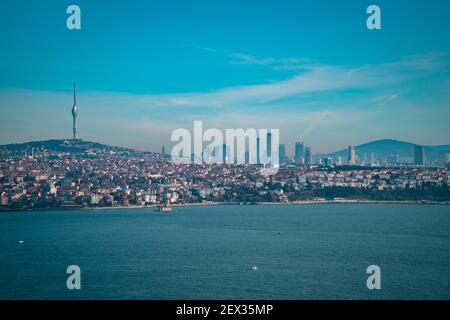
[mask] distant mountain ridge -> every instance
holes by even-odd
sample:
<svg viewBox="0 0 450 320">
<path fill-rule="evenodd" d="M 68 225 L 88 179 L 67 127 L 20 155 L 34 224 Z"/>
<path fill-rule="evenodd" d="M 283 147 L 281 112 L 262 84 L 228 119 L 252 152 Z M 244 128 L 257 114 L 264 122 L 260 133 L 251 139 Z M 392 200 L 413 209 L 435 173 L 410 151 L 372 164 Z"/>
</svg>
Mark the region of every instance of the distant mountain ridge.
<svg viewBox="0 0 450 320">
<path fill-rule="evenodd" d="M 25 151 L 30 152 L 34 147 L 35 151 L 43 149 L 56 152 L 68 152 L 81 153 L 90 150 L 127 150 L 131 151 L 134 149 L 106 145 L 99 143 L 77 139 L 78 140 L 64 139 L 50 139 L 52 140 L 34 141 L 24 143 L 0 145 L 0 152 L 6 152 L 16 154 L 23 154 Z M 365 155 L 370 158 L 372 152 L 378 160 L 385 161 L 391 155 L 397 155 L 401 158 L 406 158 L 413 159 L 414 155 L 414 148 L 415 144 L 408 142 L 390 139 L 383 139 L 355 146 L 357 156 L 363 160 Z M 436 146 L 424 146 L 425 158 L 429 161 L 444 161 L 445 154 L 450 152 L 450 145 L 440 145 Z M 348 148 L 324 155 L 335 159 L 340 155 L 343 159 L 347 159 L 348 153 Z"/>
<path fill-rule="evenodd" d="M 365 153 L 369 158 L 372 152 L 377 159 L 384 161 L 391 155 L 397 155 L 402 158 L 414 158 L 414 148 L 415 144 L 413 143 L 390 139 L 383 139 L 355 146 L 356 153 L 359 158 L 363 159 Z M 443 161 L 446 153 L 450 153 L 450 145 L 439 145 L 437 146 L 423 146 L 424 150 L 425 158 L 430 161 Z M 328 157 L 336 158 L 339 156 L 346 159 L 348 155 L 348 149 L 344 149 L 327 154 Z"/>
</svg>

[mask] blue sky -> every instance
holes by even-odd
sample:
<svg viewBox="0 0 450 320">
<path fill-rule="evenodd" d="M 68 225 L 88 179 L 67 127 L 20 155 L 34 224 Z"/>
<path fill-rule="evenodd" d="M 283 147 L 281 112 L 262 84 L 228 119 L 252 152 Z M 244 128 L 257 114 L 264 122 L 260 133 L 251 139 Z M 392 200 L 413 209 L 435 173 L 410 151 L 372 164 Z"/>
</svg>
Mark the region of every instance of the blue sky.
<svg viewBox="0 0 450 320">
<path fill-rule="evenodd" d="M 71 85 L 75 79 L 78 85 L 79 131 L 82 139 L 158 151 L 162 143 L 169 146 L 171 130 L 181 127 L 192 129 L 194 120 L 203 120 L 204 127 L 233 128 L 279 128 L 281 140 L 292 154 L 294 141 L 304 141 L 316 151 L 325 152 L 382 138 L 400 139 L 422 144 L 450 144 L 449 110 L 450 86 L 450 2 L 445 0 L 387 1 L 344 0 L 286 1 L 212 0 L 206 1 L 105 1 L 63 0 L 20 1 L 4 0 L 0 6 L 0 144 L 41 139 L 71 137 Z M 382 30 L 371 31 L 366 28 L 366 7 L 371 4 L 380 5 L 382 12 Z M 72 3 L 81 7 L 82 30 L 70 31 L 66 28 L 66 9 Z"/>
</svg>

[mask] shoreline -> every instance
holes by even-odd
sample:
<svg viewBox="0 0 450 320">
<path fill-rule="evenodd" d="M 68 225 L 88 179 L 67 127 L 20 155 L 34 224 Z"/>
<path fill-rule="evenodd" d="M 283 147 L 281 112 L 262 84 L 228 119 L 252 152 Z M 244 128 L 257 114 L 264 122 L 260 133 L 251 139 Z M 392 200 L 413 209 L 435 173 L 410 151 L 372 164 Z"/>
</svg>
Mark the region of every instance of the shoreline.
<svg viewBox="0 0 450 320">
<path fill-rule="evenodd" d="M 195 203 L 171 204 L 172 208 L 211 206 L 256 206 L 279 205 L 306 205 L 329 204 L 400 204 L 409 205 L 413 204 L 420 205 L 450 205 L 450 201 L 411 200 L 364 200 L 342 199 L 337 200 L 301 200 L 289 202 L 209 202 Z M 161 204 L 153 204 L 149 205 L 120 206 L 102 207 L 65 206 L 50 208 L 35 208 L 13 209 L 0 209 L 0 213 L 15 212 L 29 212 L 52 211 L 70 211 L 74 210 L 91 211 L 113 210 L 118 209 L 156 209 L 163 205 Z"/>
</svg>

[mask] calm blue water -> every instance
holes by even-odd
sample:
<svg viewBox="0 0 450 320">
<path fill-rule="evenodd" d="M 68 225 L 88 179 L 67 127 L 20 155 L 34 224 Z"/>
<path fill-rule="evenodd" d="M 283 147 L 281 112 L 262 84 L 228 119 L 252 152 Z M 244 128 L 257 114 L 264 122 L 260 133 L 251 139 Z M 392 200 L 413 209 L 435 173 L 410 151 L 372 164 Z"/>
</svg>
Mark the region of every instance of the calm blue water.
<svg viewBox="0 0 450 320">
<path fill-rule="evenodd" d="M 330 204 L 325 205 L 221 206 L 179 208 L 171 214 L 163 214 L 150 209 L 123 209 L 95 211 L 0 213 L 0 299 L 265 299 L 450 299 L 450 206 L 365 204 Z M 366 267 L 373 264 L 381 266 L 381 290 L 369 291 L 366 286 Z M 80 266 L 82 289 L 69 291 L 66 286 L 66 267 L 73 264 Z M 256 272 L 249 270 L 254 264 L 259 268 Z M 17 240 L 25 240 L 26 244 L 18 245 Z"/>
</svg>

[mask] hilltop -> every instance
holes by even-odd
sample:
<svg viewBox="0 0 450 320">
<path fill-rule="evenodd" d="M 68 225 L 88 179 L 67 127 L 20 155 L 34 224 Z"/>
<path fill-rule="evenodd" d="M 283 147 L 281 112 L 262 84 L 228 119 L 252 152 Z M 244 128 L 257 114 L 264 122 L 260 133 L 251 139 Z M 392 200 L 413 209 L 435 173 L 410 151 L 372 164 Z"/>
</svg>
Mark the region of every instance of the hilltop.
<svg viewBox="0 0 450 320">
<path fill-rule="evenodd" d="M 357 156 L 362 159 L 365 153 L 369 158 L 371 153 L 375 154 L 376 158 L 386 162 L 389 155 L 397 155 L 402 158 L 414 158 L 414 148 L 415 144 L 408 142 L 390 139 L 383 139 L 359 145 L 360 146 L 355 146 Z M 441 145 L 437 146 L 423 146 L 426 159 L 430 161 L 443 161 L 445 153 L 450 153 L 450 145 Z M 347 159 L 348 153 L 348 149 L 343 149 L 326 155 L 333 158 L 340 156 Z"/>
<path fill-rule="evenodd" d="M 15 144 L 0 145 L 0 153 L 18 154 L 22 154 L 26 152 L 31 155 L 33 148 L 35 152 L 39 150 L 45 150 L 55 152 L 82 153 L 88 150 L 123 150 L 132 150 L 125 148 L 110 146 L 99 143 L 89 141 L 85 141 L 81 139 L 74 140 L 64 139 L 50 139 L 52 140 L 37 141 Z"/>
</svg>

